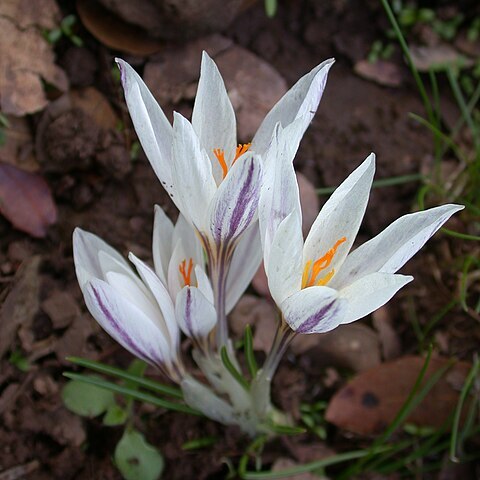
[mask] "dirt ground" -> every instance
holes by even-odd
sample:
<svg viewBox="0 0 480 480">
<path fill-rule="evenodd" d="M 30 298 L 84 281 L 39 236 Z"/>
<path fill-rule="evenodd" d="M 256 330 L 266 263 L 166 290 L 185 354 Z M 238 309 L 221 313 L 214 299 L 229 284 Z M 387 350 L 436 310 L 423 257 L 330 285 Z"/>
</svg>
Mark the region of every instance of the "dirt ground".
<svg viewBox="0 0 480 480">
<path fill-rule="evenodd" d="M 58 216 L 44 238 L 35 238 L 13 227 L 9 221 L 0 217 L 0 292 L 2 307 L 0 334 L 0 479 L 121 479 L 110 458 L 123 429 L 103 426 L 98 419 L 82 419 L 64 408 L 60 395 L 65 380 L 61 373 L 71 368 L 64 357 L 74 355 L 127 367 L 132 357 L 108 337 L 88 314 L 74 273 L 71 237 L 76 225 L 95 233 L 125 254 L 130 251 L 150 262 L 153 204 L 160 204 L 173 218 L 177 214 L 141 151 L 134 155 L 137 145 L 120 86 L 113 73 L 115 55 L 130 61 L 146 79 L 170 118 L 174 109 L 188 115 L 191 110 L 202 48 L 212 53 L 225 77 L 240 116 L 240 140 L 247 141 L 266 108 L 303 74 L 327 57 L 336 57 L 320 108 L 302 143 L 294 165 L 314 187 L 335 186 L 372 151 L 377 154 L 377 179 L 429 171 L 432 161 L 432 139 L 426 130 L 408 117 L 409 112 L 423 113 L 422 104 L 399 53 L 394 59 L 402 79 L 399 87 L 384 86 L 355 74 L 354 65 L 367 56 L 372 43 L 386 25 L 383 13 L 377 2 L 318 1 L 282 2 L 275 18 L 266 18 L 261 1 L 239 14 L 227 30 L 190 41 L 165 41 L 157 54 L 135 55 L 111 49 L 97 40 L 78 19 L 75 32 L 84 42 L 80 48 L 64 37 L 54 45 L 55 60 L 69 78 L 63 95 L 58 88 L 48 92 L 46 105 L 35 113 L 19 116 L 18 131 L 25 130 L 26 146 L 11 163 L 41 174 L 52 193 Z M 458 273 L 452 265 L 464 249 L 463 243 L 438 234 L 404 270 L 416 278 L 381 311 L 324 339 L 318 338 L 295 344 L 283 362 L 274 383 L 274 401 L 298 420 L 301 402 L 328 401 L 353 374 L 418 352 L 419 346 L 412 325 L 413 316 L 423 326 L 447 304 L 458 287 Z M 165 479 L 221 479 L 228 473 L 224 458 L 237 462 L 249 441 L 234 428 L 224 428 L 210 421 L 136 405 L 135 424 L 166 457 Z M 281 437 L 267 444 L 263 457 L 264 465 L 272 465 L 280 458 L 302 463 L 364 444 L 365 438 L 350 435 L 330 424 L 328 445 L 310 433 L 294 437 Z M 359 237 L 361 241 L 374 235 L 400 215 L 413 211 L 419 184 L 414 182 L 403 185 L 374 189 Z M 437 353 L 469 361 L 478 347 L 480 324 L 456 306 L 433 327 Z M 273 318 L 271 303 L 260 296 L 261 288 L 250 288 L 231 316 L 232 324 L 257 323 L 257 358 L 263 358 L 265 319 Z M 185 452 L 181 447 L 186 441 L 205 436 L 218 437 L 218 442 L 204 450 Z M 77 11 L 73 2 L 58 2 L 63 16 Z M 22 356 L 30 366 L 22 371 L 12 359 L 12 353 Z M 457 114 L 452 100 L 445 96 L 445 111 Z M 265 93 L 244 94 L 246 84 L 250 88 L 265 88 Z M 461 220 L 455 219 L 448 228 L 464 230 Z M 160 378 L 158 373 L 148 370 L 150 377 Z"/>
</svg>

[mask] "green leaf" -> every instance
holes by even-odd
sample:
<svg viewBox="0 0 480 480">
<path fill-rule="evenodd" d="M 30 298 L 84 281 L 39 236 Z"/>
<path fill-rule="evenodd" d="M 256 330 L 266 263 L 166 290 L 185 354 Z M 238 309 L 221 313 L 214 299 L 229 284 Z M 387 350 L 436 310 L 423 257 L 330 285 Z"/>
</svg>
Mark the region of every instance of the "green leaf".
<svg viewBox="0 0 480 480">
<path fill-rule="evenodd" d="M 115 449 L 114 458 L 115 463 L 125 480 L 156 480 L 160 478 L 164 468 L 164 461 L 161 453 L 151 445 L 147 443 L 143 435 L 138 431 L 127 429 Z"/>
<path fill-rule="evenodd" d="M 107 426 L 116 426 L 125 424 L 128 418 L 128 411 L 117 404 L 109 406 L 105 415 L 103 419 L 103 424 Z"/>
<path fill-rule="evenodd" d="M 68 409 L 81 416 L 94 417 L 99 415 L 106 411 L 110 407 L 115 405 L 115 401 L 113 392 L 97 386 L 80 381 L 74 380 L 67 383 L 64 387 L 62 393 L 62 398 L 65 405 Z M 95 379 L 98 377 L 90 376 L 91 379 Z"/>
</svg>

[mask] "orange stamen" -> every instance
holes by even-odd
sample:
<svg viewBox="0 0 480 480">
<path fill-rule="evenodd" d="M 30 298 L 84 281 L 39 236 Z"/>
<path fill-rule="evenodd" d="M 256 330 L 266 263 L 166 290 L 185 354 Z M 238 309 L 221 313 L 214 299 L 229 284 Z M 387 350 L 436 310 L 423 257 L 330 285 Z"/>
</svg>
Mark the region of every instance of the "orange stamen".
<svg viewBox="0 0 480 480">
<path fill-rule="evenodd" d="M 329 267 L 334 257 L 339 246 L 346 241 L 346 237 L 342 237 L 335 243 L 333 247 L 326 252 L 326 254 L 316 260 L 312 266 L 312 261 L 308 260 L 305 265 L 302 277 L 302 288 L 313 286 L 324 286 L 330 281 L 336 271 L 333 269 L 323 277 L 317 280 L 319 273 Z"/>
<path fill-rule="evenodd" d="M 183 279 L 184 285 L 185 286 L 191 286 L 191 276 L 193 268 L 193 261 L 191 257 L 188 262 L 188 268 L 187 266 L 187 262 L 185 258 L 179 265 L 179 271 Z"/>
<path fill-rule="evenodd" d="M 219 162 L 222 169 L 223 179 L 225 178 L 228 172 L 228 167 L 225 160 L 225 154 L 223 149 L 218 149 L 218 148 L 213 150 L 213 152 Z"/>
<path fill-rule="evenodd" d="M 212 150 L 217 159 L 222 169 L 223 180 L 225 178 L 228 172 L 229 168 L 226 162 L 225 157 L 225 153 L 223 149 L 216 148 Z M 236 148 L 236 152 L 234 158 L 232 162 L 232 166 L 238 158 L 246 152 L 251 147 L 251 142 L 246 144 L 239 144 Z"/>
</svg>

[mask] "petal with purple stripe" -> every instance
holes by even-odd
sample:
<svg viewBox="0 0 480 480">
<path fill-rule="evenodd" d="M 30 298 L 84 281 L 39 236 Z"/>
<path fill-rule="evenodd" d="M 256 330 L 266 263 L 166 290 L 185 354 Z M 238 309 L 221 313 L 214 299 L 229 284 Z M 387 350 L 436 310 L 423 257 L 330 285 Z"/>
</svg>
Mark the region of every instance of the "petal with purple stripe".
<svg viewBox="0 0 480 480">
<path fill-rule="evenodd" d="M 217 244 L 235 239 L 245 231 L 255 219 L 259 200 L 262 169 L 260 157 L 250 154 L 245 154 L 235 163 L 219 187 L 211 203 L 209 216 L 211 233 L 214 240 Z"/>
<path fill-rule="evenodd" d="M 317 333 L 324 333 L 334 329 L 342 322 L 348 304 L 347 300 L 338 297 L 338 292 L 328 287 L 311 287 L 299 291 L 288 298 L 282 303 L 281 308 L 285 320 L 295 332 L 304 334 Z"/>
<path fill-rule="evenodd" d="M 85 290 L 85 302 L 91 314 L 108 334 L 134 355 L 156 366 L 168 365 L 173 359 L 171 350 L 165 338 L 160 330 L 151 319 L 146 316 L 141 310 L 123 297 L 111 286 L 102 280 L 94 279 L 87 286 Z"/>
<path fill-rule="evenodd" d="M 208 301 L 198 288 L 187 286 L 181 290 L 177 296 L 175 310 L 177 321 L 182 331 L 190 338 L 202 339 L 207 337 L 216 324 L 217 318 L 216 312 L 213 304 Z"/>
</svg>

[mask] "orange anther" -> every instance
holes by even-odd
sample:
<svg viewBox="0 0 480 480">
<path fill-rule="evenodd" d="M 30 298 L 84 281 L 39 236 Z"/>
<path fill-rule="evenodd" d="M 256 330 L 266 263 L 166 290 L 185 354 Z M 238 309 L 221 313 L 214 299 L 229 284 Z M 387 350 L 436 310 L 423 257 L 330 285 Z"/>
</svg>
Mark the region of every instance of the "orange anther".
<svg viewBox="0 0 480 480">
<path fill-rule="evenodd" d="M 343 237 L 337 241 L 333 247 L 326 252 L 326 254 L 316 260 L 313 264 L 311 260 L 307 261 L 305 265 L 302 277 L 302 288 L 313 286 L 323 286 L 327 284 L 333 276 L 335 272 L 333 268 L 327 275 L 317 280 L 319 273 L 329 267 L 334 257 L 339 246 L 346 241 L 346 237 Z"/>
<path fill-rule="evenodd" d="M 191 276 L 193 268 L 193 261 L 191 257 L 188 262 L 188 268 L 187 266 L 187 262 L 185 258 L 179 265 L 179 271 L 183 279 L 184 285 L 185 286 L 190 286 L 191 284 Z"/>
<path fill-rule="evenodd" d="M 236 151 L 235 156 L 233 160 L 232 165 L 233 165 L 238 158 L 242 155 L 247 152 L 251 145 L 251 143 L 246 143 L 248 144 L 240 144 L 236 147 Z"/>
<path fill-rule="evenodd" d="M 225 178 L 228 172 L 229 168 L 226 162 L 225 157 L 225 153 L 223 149 L 216 148 L 212 150 L 217 159 L 222 169 L 223 180 Z M 233 160 L 231 164 L 233 166 L 236 160 L 247 151 L 251 147 L 251 142 L 246 144 L 239 144 L 236 148 L 236 152 Z"/>
</svg>

